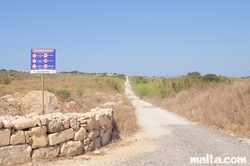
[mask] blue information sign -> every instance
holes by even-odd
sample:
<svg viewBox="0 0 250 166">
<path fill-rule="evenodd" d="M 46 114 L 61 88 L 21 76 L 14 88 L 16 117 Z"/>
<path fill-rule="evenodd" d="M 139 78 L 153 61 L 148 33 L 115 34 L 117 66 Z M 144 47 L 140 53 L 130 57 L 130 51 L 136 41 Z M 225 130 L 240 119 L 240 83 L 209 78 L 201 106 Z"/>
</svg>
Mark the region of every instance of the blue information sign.
<svg viewBox="0 0 250 166">
<path fill-rule="evenodd" d="M 31 49 L 31 73 L 56 73 L 56 50 L 54 49 Z"/>
</svg>

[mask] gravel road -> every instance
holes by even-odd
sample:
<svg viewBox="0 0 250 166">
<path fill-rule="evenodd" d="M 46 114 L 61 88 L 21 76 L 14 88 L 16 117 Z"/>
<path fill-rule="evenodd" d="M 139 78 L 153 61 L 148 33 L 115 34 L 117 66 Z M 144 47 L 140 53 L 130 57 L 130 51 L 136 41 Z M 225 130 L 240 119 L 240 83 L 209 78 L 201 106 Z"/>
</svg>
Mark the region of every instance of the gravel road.
<svg viewBox="0 0 250 166">
<path fill-rule="evenodd" d="M 232 163 L 224 164 L 225 165 L 250 165 L 250 144 L 243 142 L 243 141 L 223 132 L 205 127 L 201 125 L 189 122 L 173 114 L 142 100 L 135 96 L 127 79 L 126 84 L 126 94 L 136 108 L 139 122 L 143 128 L 143 132 L 137 136 L 137 139 L 145 139 L 154 142 L 156 146 L 155 150 L 137 155 L 126 160 L 120 165 L 143 166 L 149 166 L 164 165 L 177 166 L 196 165 L 191 163 L 190 162 L 190 157 L 201 157 L 201 162 L 208 162 L 201 165 L 216 165 L 214 162 L 220 162 L 219 157 L 222 161 L 226 158 L 228 163 L 232 158 Z M 234 163 L 236 159 L 231 157 L 246 157 L 246 163 L 244 164 Z M 219 165 L 224 165 L 220 163 Z"/>
<path fill-rule="evenodd" d="M 135 107 L 139 123 L 143 130 L 139 132 L 132 138 L 123 138 L 121 144 L 115 144 L 110 146 L 113 148 L 103 147 L 100 151 L 107 151 L 101 155 L 89 155 L 87 154 L 65 159 L 59 158 L 58 160 L 46 162 L 37 162 L 29 163 L 30 166 L 54 166 L 65 165 L 80 166 L 78 165 L 99 166 L 166 166 L 164 165 L 175 166 L 202 165 L 224 165 L 212 163 L 218 161 L 218 157 L 223 160 L 227 157 L 231 157 L 233 159 L 232 157 L 245 157 L 247 162 L 243 164 L 235 163 L 223 164 L 228 166 L 231 165 L 235 166 L 248 165 L 250 166 L 250 144 L 247 142 L 220 131 L 208 128 L 198 124 L 192 123 L 176 115 L 142 100 L 135 96 L 131 88 L 128 78 L 125 84 L 125 94 L 132 102 Z M 206 163 L 202 164 L 194 164 L 190 163 L 190 157 L 200 157 L 200 161 Z"/>
</svg>

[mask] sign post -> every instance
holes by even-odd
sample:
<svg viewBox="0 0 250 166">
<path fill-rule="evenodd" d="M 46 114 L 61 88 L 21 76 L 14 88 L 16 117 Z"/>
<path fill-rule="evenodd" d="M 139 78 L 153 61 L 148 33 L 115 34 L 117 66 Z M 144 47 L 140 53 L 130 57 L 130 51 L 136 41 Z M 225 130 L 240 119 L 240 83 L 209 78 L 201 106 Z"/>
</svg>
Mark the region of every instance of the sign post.
<svg viewBox="0 0 250 166">
<path fill-rule="evenodd" d="M 47 74 L 56 73 L 56 50 L 54 49 L 31 49 L 31 73 L 34 74 L 39 73 L 37 74 L 42 74 L 42 113 L 44 116 L 44 74 Z"/>
</svg>

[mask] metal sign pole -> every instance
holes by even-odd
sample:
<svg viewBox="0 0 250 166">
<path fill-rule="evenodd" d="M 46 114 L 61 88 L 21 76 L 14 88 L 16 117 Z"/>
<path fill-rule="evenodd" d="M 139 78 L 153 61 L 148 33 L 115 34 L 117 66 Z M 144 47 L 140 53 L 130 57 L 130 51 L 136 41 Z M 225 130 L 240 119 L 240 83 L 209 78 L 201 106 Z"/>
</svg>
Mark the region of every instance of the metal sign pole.
<svg viewBox="0 0 250 166">
<path fill-rule="evenodd" d="M 44 74 L 42 74 L 42 115 L 44 115 Z"/>
</svg>

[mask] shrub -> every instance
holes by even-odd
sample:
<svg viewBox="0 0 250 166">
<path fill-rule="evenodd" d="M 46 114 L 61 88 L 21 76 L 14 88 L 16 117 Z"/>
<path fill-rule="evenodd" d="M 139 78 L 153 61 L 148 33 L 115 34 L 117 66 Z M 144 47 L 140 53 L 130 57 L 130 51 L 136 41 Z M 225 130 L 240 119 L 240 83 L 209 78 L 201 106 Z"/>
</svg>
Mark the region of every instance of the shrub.
<svg viewBox="0 0 250 166">
<path fill-rule="evenodd" d="M 187 76 L 192 77 L 196 77 L 197 78 L 201 77 L 201 73 L 197 72 L 189 72 L 187 75 Z"/>
<path fill-rule="evenodd" d="M 57 90 L 55 93 L 56 96 L 63 100 L 64 100 L 68 99 L 71 93 L 67 90 L 63 89 L 64 90 Z"/>
<path fill-rule="evenodd" d="M 0 84 L 11 84 L 11 78 L 6 76 L 2 76 L 1 78 L 0 76 Z"/>
<path fill-rule="evenodd" d="M 207 74 L 203 76 L 202 75 L 202 79 L 205 81 L 210 82 L 219 82 L 220 80 L 221 79 L 214 74 Z"/>
</svg>

